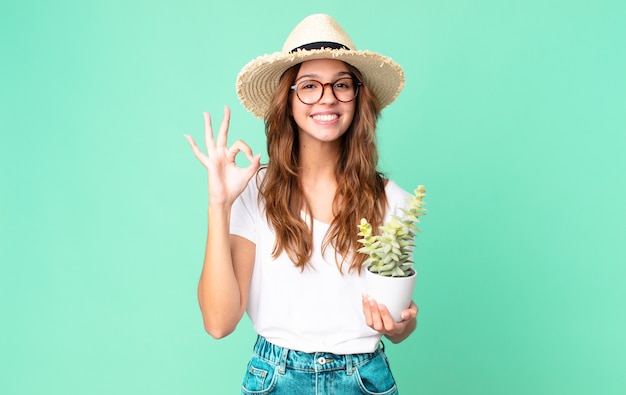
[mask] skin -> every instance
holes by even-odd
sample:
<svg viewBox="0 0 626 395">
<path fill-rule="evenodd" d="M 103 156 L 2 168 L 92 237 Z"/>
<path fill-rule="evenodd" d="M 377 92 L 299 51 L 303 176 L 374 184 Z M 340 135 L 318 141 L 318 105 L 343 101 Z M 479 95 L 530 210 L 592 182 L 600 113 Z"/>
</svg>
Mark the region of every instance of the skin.
<svg viewBox="0 0 626 395">
<path fill-rule="evenodd" d="M 254 262 L 255 244 L 241 237 L 230 235 L 230 213 L 233 202 L 243 191 L 248 182 L 260 166 L 260 154 L 253 155 L 251 148 L 241 140 L 237 141 L 229 147 L 226 146 L 230 115 L 230 111 L 226 106 L 216 141 L 213 133 L 210 115 L 205 113 L 205 127 L 206 155 L 201 151 L 191 136 L 185 135 L 195 156 L 207 168 L 209 197 L 207 240 L 203 267 L 198 286 L 198 299 L 206 332 L 215 338 L 225 337 L 233 331 L 245 312 Z M 242 151 L 250 162 L 249 167 L 239 168 L 235 162 L 235 156 Z"/>
<path fill-rule="evenodd" d="M 260 154 L 254 155 L 251 148 L 240 139 L 227 148 L 230 111 L 226 106 L 216 139 L 213 132 L 210 115 L 205 113 L 205 129 L 206 155 L 197 145 L 191 136 L 185 135 L 195 156 L 207 170 L 209 197 L 207 241 L 203 268 L 198 287 L 198 298 L 206 332 L 216 338 L 221 338 L 231 333 L 244 314 L 249 292 L 255 253 L 255 245 L 247 239 L 229 234 L 230 212 L 233 203 L 242 192 L 251 178 L 260 167 Z M 340 147 L 340 138 L 349 128 L 355 112 L 355 101 L 345 103 L 337 100 L 328 86 L 319 102 L 311 105 L 304 104 L 296 97 L 295 92 L 291 94 L 292 114 L 298 126 L 300 146 L 300 162 L 302 186 L 311 216 L 319 221 L 330 223 L 334 217 L 332 206 L 337 186 L 334 171 Z M 384 305 L 378 303 L 367 295 L 363 295 L 362 304 L 366 324 L 396 343 L 407 338 L 416 327 L 418 309 L 414 302 L 402 314 L 403 320 L 395 323 Z M 323 83 L 335 81 L 349 71 L 346 65 L 338 60 L 323 59 L 303 62 L 295 82 L 309 78 L 318 80 Z M 239 168 L 235 162 L 235 156 L 242 152 L 251 163 L 246 167 Z"/>
</svg>

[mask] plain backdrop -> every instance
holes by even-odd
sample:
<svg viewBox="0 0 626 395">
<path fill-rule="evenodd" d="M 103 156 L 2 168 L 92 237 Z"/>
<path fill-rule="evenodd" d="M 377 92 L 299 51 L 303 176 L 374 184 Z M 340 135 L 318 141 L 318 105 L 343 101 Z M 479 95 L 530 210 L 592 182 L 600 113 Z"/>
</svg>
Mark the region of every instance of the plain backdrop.
<svg viewBox="0 0 626 395">
<path fill-rule="evenodd" d="M 387 351 L 402 394 L 520 394 L 626 394 L 626 49 L 626 3 L 622 1 L 509 0 L 375 1 L 231 1 L 191 0 L 1 1 L 0 12 L 0 394 L 236 394 L 256 337 L 246 316 L 233 335 L 217 342 L 204 332 L 195 294 L 206 236 L 206 172 L 194 158 L 182 135 L 189 132 L 202 142 L 202 111 L 210 111 L 219 122 L 224 104 L 232 107 L 231 140 L 242 138 L 257 152 L 265 152 L 263 125 L 239 104 L 233 84 L 241 67 L 255 57 L 279 50 L 292 28 L 308 14 L 322 12 L 332 15 L 348 32 L 358 47 L 389 55 L 404 67 L 408 83 L 397 101 L 384 111 L 378 130 L 382 170 L 408 191 L 425 183 L 429 213 L 422 222 L 415 255 L 419 276 L 414 297 L 420 307 L 419 326 L 411 338 L 399 345 L 387 344 Z"/>
</svg>

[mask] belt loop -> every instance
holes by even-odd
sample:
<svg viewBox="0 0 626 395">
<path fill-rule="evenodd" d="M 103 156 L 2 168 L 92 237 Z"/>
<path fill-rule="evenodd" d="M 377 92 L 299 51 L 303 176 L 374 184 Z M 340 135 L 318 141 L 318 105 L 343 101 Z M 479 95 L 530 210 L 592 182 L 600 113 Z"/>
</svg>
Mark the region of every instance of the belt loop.
<svg viewBox="0 0 626 395">
<path fill-rule="evenodd" d="M 353 355 L 347 355 L 345 356 L 346 362 L 346 374 L 350 376 L 351 375 L 352 375 L 354 369 L 353 366 Z"/>
<path fill-rule="evenodd" d="M 253 349 L 254 349 L 255 353 L 260 347 L 260 345 L 263 340 L 263 338 L 259 335 L 257 335 L 257 338 Z"/>
<path fill-rule="evenodd" d="M 288 354 L 289 349 L 284 347 L 281 347 L 281 353 L 279 361 L 279 373 L 281 374 L 285 374 L 286 366 L 286 361 Z"/>
</svg>

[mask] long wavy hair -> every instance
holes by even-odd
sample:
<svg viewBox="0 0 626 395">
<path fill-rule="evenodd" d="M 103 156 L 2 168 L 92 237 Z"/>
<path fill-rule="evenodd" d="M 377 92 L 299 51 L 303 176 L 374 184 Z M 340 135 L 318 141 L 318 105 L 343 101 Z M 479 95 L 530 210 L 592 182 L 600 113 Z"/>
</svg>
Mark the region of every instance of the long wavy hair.
<svg viewBox="0 0 626 395">
<path fill-rule="evenodd" d="M 380 107 L 376 98 L 364 83 L 356 98 L 354 118 L 351 125 L 341 138 L 341 147 L 335 170 L 337 188 L 333 203 L 334 218 L 325 237 L 322 248 L 324 252 L 329 245 L 333 247 L 338 268 L 342 274 L 344 262 L 349 261 L 349 271 L 356 270 L 359 274 L 366 255 L 355 253 L 360 246 L 357 240 L 357 227 L 361 218 L 367 218 L 376 230 L 382 223 L 387 203 L 385 192 L 385 180 L 382 173 L 377 171 L 378 155 L 375 131 L 380 112 Z M 269 111 L 265 118 L 265 127 L 269 160 L 260 187 L 259 199 L 264 199 L 266 210 L 265 214 L 276 234 L 276 243 L 273 249 L 274 258 L 284 251 L 296 266 L 304 270 L 313 253 L 313 220 L 308 223 L 301 216 L 302 209 L 309 212 L 301 185 L 299 166 L 299 142 L 298 127 L 291 114 L 291 87 L 300 68 L 299 64 L 287 70 L 282 76 L 272 99 Z M 361 73 L 351 65 L 346 64 L 355 79 L 363 81 Z"/>
</svg>

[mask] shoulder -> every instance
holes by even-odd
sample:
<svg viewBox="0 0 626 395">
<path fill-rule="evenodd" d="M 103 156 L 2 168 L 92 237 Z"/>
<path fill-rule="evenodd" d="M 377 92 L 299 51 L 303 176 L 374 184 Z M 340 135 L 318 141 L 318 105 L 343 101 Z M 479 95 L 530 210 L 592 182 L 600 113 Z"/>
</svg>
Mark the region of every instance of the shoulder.
<svg viewBox="0 0 626 395">
<path fill-rule="evenodd" d="M 265 173 L 265 169 L 261 168 L 254 174 L 248 182 L 245 188 L 237 198 L 234 203 L 233 208 L 235 210 L 239 210 L 243 209 L 250 212 L 257 212 L 259 209 L 259 205 L 261 202 L 259 198 L 262 181 Z"/>
<path fill-rule="evenodd" d="M 385 188 L 385 193 L 390 205 L 399 204 L 403 204 L 406 199 L 410 197 L 410 193 L 405 190 L 392 180 L 388 179 L 386 183 Z"/>
<path fill-rule="evenodd" d="M 242 194 L 246 198 L 257 198 L 266 172 L 266 167 L 261 167 L 252 177 L 248 182 L 248 183 Z"/>
</svg>

